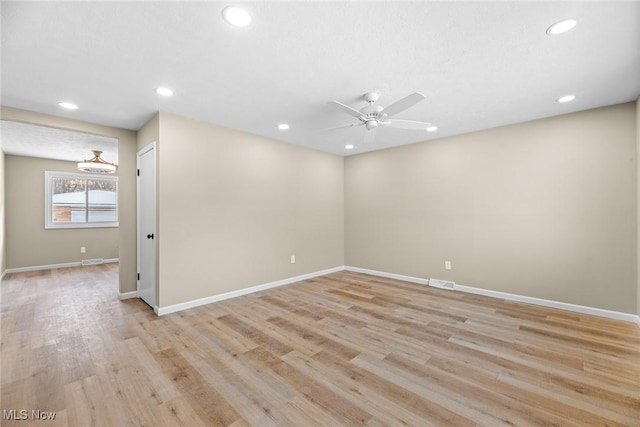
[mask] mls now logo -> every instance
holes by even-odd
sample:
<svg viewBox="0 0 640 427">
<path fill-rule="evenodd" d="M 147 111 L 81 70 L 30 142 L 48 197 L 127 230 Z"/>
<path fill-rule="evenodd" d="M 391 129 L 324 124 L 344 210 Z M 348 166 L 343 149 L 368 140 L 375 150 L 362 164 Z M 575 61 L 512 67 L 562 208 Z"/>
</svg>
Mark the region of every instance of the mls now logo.
<svg viewBox="0 0 640 427">
<path fill-rule="evenodd" d="M 38 410 L 33 410 L 29 411 L 24 409 L 20 410 L 14 409 L 8 410 L 3 410 L 3 420 L 26 420 L 30 419 L 35 420 L 55 420 L 56 416 L 56 412 L 50 412 Z"/>
</svg>

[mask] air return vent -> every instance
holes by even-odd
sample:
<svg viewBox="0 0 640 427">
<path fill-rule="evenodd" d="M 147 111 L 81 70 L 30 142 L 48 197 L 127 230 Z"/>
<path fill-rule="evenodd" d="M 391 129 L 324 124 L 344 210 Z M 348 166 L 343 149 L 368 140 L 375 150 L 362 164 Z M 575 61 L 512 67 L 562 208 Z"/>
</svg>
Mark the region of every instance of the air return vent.
<svg viewBox="0 0 640 427">
<path fill-rule="evenodd" d="M 455 285 L 455 282 L 442 280 L 438 279 L 430 278 L 429 281 L 429 286 L 445 289 L 453 290 Z"/>
</svg>

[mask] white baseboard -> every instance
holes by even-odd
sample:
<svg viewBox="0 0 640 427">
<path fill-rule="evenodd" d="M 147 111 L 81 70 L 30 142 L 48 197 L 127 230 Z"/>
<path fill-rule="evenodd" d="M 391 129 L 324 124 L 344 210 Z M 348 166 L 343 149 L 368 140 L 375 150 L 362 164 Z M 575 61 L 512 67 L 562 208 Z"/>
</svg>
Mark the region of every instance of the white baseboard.
<svg viewBox="0 0 640 427">
<path fill-rule="evenodd" d="M 402 275 L 398 274 L 379 271 L 356 267 L 350 266 L 345 266 L 344 269 L 350 271 L 367 274 L 388 278 L 396 279 L 424 285 L 428 284 L 428 279 L 419 278 L 415 277 Z"/>
<path fill-rule="evenodd" d="M 640 316 L 634 314 L 618 312 L 604 309 L 561 302 L 514 294 L 455 284 L 452 290 L 482 295 L 506 300 L 522 302 L 531 304 L 559 309 L 613 319 L 636 323 L 640 328 Z M 398 279 L 420 284 L 428 284 L 429 280 L 425 279 L 384 272 L 349 266 L 344 266 L 345 270 L 363 273 L 383 277 Z"/>
<path fill-rule="evenodd" d="M 155 308 L 154 309 L 159 316 L 180 311 L 191 308 L 215 302 L 248 294 L 285 285 L 344 270 L 345 266 L 341 266 L 289 278 L 276 281 L 238 290 L 194 300 L 168 306 Z"/>
<path fill-rule="evenodd" d="M 26 267 L 10 268 L 6 269 L 6 273 L 16 273 L 23 272 L 44 270 L 64 268 L 73 267 L 77 267 L 81 266 L 81 262 L 73 262 L 69 263 L 63 263 L 46 265 L 30 266 Z"/>
<path fill-rule="evenodd" d="M 128 299 L 135 298 L 139 295 L 137 295 L 137 291 L 129 291 L 131 292 L 119 293 L 118 294 L 118 298 L 119 300 L 123 300 Z"/>
<path fill-rule="evenodd" d="M 32 271 L 36 271 L 54 269 L 73 267 L 78 267 L 82 266 L 80 261 L 75 262 L 44 265 L 33 266 L 14 268 L 9 268 L 5 270 L 5 274 L 11 273 L 15 273 Z M 109 259 L 104 259 L 102 263 L 110 263 L 119 262 L 119 258 L 113 258 Z"/>
<path fill-rule="evenodd" d="M 636 323 L 640 326 L 640 317 L 636 315 L 587 306 L 578 305 L 574 304 L 520 295 L 461 285 L 455 284 L 453 290 L 493 297 L 501 299 L 520 302 L 542 306 L 564 310 L 586 314 L 613 319 Z"/>
</svg>

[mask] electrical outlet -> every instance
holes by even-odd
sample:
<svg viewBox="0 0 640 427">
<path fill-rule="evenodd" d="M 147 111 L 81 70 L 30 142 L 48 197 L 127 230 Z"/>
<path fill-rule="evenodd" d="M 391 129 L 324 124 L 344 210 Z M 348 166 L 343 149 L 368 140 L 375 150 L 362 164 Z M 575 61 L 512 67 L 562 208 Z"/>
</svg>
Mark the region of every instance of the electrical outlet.
<svg viewBox="0 0 640 427">
<path fill-rule="evenodd" d="M 80 249 L 80 253 L 86 253 L 86 247 L 81 247 Z"/>
<path fill-rule="evenodd" d="M 292 264 L 296 262 L 296 258 L 295 255 L 291 255 L 291 259 L 290 261 Z"/>
<path fill-rule="evenodd" d="M 445 270 L 451 270 L 452 268 L 451 261 L 445 261 Z"/>
</svg>

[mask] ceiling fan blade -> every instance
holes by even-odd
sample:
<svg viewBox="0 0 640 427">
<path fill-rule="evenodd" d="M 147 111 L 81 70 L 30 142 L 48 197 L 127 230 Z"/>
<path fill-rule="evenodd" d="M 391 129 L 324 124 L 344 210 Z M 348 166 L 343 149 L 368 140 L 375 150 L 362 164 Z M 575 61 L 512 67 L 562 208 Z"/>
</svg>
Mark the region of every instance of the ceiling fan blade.
<svg viewBox="0 0 640 427">
<path fill-rule="evenodd" d="M 334 127 L 322 129 L 320 130 L 324 132 L 327 131 L 331 131 L 340 129 L 353 127 L 360 126 L 364 125 L 364 123 L 351 123 L 353 124 L 342 125 Z"/>
<path fill-rule="evenodd" d="M 364 139 L 364 143 L 367 144 L 372 144 L 376 137 L 377 130 L 375 127 L 374 129 L 368 130 L 365 132 Z"/>
<path fill-rule="evenodd" d="M 388 127 L 393 128 L 405 129 L 414 130 L 426 130 L 427 127 L 431 126 L 431 123 L 417 121 L 405 120 L 394 120 L 396 119 L 387 121 L 379 123 Z"/>
<path fill-rule="evenodd" d="M 341 103 L 337 101 L 332 101 L 327 104 L 329 104 L 337 108 L 341 111 L 354 117 L 359 118 L 363 115 L 362 114 L 361 112 L 353 108 Z"/>
<path fill-rule="evenodd" d="M 390 117 L 403 111 L 423 100 L 425 96 L 418 92 L 416 92 L 408 96 L 399 100 L 385 108 L 384 107 L 383 113 L 386 117 Z"/>
</svg>

